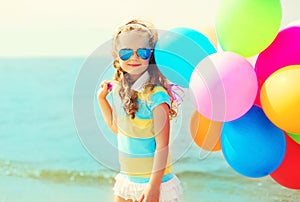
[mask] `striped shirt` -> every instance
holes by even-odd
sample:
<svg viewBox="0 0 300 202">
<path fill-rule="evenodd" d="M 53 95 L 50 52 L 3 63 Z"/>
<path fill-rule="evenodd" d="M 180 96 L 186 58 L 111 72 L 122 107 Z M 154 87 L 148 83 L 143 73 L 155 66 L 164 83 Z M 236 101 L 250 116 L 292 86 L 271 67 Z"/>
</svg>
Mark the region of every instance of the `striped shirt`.
<svg viewBox="0 0 300 202">
<path fill-rule="evenodd" d="M 149 92 L 143 89 L 138 92 L 138 110 L 135 115 L 135 119 L 130 119 L 123 109 L 123 105 L 118 94 L 118 87 L 114 88 L 114 97 L 113 101 L 116 114 L 118 130 L 118 138 L 119 160 L 121 171 L 122 174 L 130 180 L 137 183 L 145 183 L 149 182 L 152 170 L 154 156 L 156 148 L 153 120 L 153 115 L 152 110 L 157 106 L 163 103 L 167 103 L 170 107 L 170 97 L 165 89 L 160 86 L 155 86 L 153 90 Z M 169 158 L 162 181 L 163 182 L 170 180 L 173 176 Z"/>
</svg>

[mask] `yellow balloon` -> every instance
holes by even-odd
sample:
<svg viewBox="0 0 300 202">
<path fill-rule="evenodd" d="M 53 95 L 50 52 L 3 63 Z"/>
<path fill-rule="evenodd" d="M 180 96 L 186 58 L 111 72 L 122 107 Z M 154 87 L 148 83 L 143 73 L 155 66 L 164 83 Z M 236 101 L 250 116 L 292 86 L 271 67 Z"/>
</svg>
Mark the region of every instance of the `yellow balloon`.
<svg viewBox="0 0 300 202">
<path fill-rule="evenodd" d="M 266 115 L 274 125 L 289 133 L 298 134 L 300 133 L 300 65 L 292 65 L 280 69 L 275 72 L 268 77 L 261 88 L 260 97 L 262 108 Z"/>
<path fill-rule="evenodd" d="M 195 143 L 201 148 L 207 151 L 217 151 L 221 150 L 220 136 L 223 124 L 223 122 L 219 122 L 210 120 L 205 117 L 202 115 L 196 110 L 193 114 L 191 118 L 190 125 L 190 131 Z"/>
</svg>

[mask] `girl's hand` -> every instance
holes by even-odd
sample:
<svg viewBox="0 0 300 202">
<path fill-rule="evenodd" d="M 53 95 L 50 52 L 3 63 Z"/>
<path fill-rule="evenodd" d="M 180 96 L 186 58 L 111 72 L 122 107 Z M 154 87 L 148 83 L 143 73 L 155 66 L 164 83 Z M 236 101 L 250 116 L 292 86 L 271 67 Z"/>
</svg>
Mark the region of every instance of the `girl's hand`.
<svg viewBox="0 0 300 202">
<path fill-rule="evenodd" d="M 160 194 L 160 187 L 158 186 L 152 186 L 149 184 L 148 184 L 140 197 L 138 201 L 139 202 L 159 202 Z"/>
<path fill-rule="evenodd" d="M 112 88 L 111 89 L 112 85 L 112 82 L 110 81 L 103 81 L 100 85 L 100 87 L 97 93 L 98 100 L 99 99 L 105 99 L 107 95 L 108 95 Z"/>
</svg>

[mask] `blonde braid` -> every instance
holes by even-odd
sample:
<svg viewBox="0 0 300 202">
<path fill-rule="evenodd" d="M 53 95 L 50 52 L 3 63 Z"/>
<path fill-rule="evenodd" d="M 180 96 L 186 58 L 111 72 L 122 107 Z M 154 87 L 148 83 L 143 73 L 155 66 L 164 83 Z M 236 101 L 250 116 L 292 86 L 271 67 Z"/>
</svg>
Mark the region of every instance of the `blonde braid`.
<svg viewBox="0 0 300 202">
<path fill-rule="evenodd" d="M 120 65 L 118 60 L 115 60 L 114 62 L 114 66 L 116 70 L 115 77 L 114 75 L 114 80 L 118 81 L 120 85 L 119 94 L 123 104 L 123 108 L 132 120 L 133 119 L 135 118 L 135 114 L 138 110 L 138 106 L 137 101 L 138 97 L 137 92 L 131 89 L 132 83 L 131 83 L 127 73 L 123 71 Z"/>
</svg>

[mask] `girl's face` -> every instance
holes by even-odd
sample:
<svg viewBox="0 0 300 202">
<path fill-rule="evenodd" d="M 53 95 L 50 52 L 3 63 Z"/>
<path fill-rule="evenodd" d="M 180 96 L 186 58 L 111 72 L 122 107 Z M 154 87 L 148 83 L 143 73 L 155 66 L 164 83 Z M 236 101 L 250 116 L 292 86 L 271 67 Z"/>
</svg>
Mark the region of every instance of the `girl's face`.
<svg viewBox="0 0 300 202">
<path fill-rule="evenodd" d="M 137 79 L 148 67 L 149 63 L 149 58 L 147 59 L 143 59 L 138 55 L 136 51 L 140 48 L 150 48 L 149 43 L 149 34 L 146 32 L 133 30 L 133 31 L 126 32 L 119 35 L 117 43 L 117 52 L 118 58 L 120 65 L 123 70 L 124 71 L 130 74 L 130 75 L 133 79 Z M 128 60 L 123 60 L 120 58 L 119 51 L 122 49 L 131 49 L 133 50 L 133 54 L 131 56 Z"/>
</svg>

